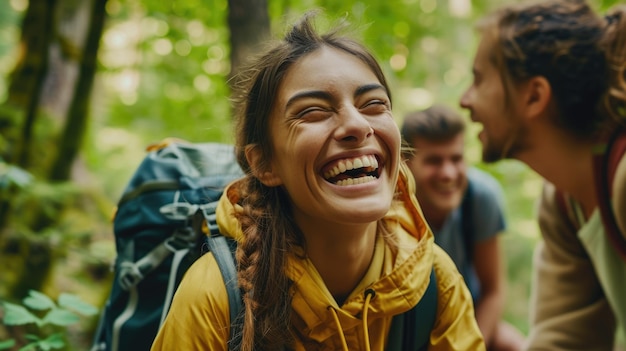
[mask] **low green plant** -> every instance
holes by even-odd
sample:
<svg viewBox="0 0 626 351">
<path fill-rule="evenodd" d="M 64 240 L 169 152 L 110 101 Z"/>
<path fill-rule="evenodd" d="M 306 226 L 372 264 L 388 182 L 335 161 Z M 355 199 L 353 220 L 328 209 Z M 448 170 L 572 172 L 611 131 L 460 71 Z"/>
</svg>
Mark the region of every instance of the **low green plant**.
<svg viewBox="0 0 626 351">
<path fill-rule="evenodd" d="M 66 344 L 66 334 L 68 326 L 76 323 L 80 320 L 80 316 L 91 316 L 97 313 L 97 308 L 85 302 L 73 294 L 63 293 L 58 297 L 58 303 L 54 302 L 50 297 L 38 291 L 30 290 L 29 295 L 22 300 L 23 306 L 5 301 L 0 302 L 4 312 L 2 323 L 7 326 L 18 326 L 34 324 L 39 332 L 38 334 L 26 334 L 25 338 L 29 342 L 18 351 L 45 351 L 64 348 Z M 14 339 L 0 341 L 0 351 L 12 348 L 17 344 Z M 47 330 L 46 326 L 55 326 L 52 332 Z"/>
</svg>

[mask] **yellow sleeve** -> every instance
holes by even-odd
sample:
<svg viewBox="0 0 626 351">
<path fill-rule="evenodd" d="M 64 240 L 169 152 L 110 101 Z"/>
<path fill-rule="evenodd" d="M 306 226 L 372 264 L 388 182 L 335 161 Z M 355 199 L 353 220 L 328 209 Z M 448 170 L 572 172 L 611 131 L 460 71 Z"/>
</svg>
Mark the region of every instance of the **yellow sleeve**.
<svg viewBox="0 0 626 351">
<path fill-rule="evenodd" d="M 175 350 L 200 350 L 227 351 L 227 341 L 229 337 L 229 309 L 227 292 L 218 266 L 212 254 L 208 253 L 198 259 L 185 274 L 174 296 L 171 308 L 153 343 L 151 350 L 155 351 L 162 350 L 166 351 Z"/>
<path fill-rule="evenodd" d="M 450 258 L 440 247 L 434 244 L 434 265 L 438 291 L 438 317 L 430 336 L 430 344 L 429 351 L 459 350 L 474 351 L 482 351 L 486 350 L 483 338 L 476 322 L 472 298 L 463 278 Z"/>
</svg>

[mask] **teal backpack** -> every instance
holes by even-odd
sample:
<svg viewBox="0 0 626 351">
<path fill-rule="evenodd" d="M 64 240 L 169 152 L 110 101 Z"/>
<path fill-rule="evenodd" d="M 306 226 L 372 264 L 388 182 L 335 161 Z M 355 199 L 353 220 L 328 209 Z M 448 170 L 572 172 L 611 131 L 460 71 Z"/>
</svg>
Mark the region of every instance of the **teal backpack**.
<svg viewBox="0 0 626 351">
<path fill-rule="evenodd" d="M 118 203 L 113 225 L 117 256 L 114 265 L 114 280 L 99 321 L 90 351 L 148 351 L 168 312 L 174 294 L 185 272 L 195 260 L 208 251 L 212 252 L 219 266 L 228 292 L 231 323 L 229 350 L 239 349 L 243 316 L 243 304 L 237 282 L 235 254 L 236 242 L 220 234 L 217 227 L 215 209 L 225 186 L 244 175 L 235 159 L 234 146 L 217 143 L 187 143 L 179 140 L 168 139 L 154 147 L 149 148 L 149 152 L 131 178 Z M 427 291 L 418 305 L 407 313 L 394 317 L 387 350 L 424 350 L 428 347 L 429 336 L 436 317 L 437 303 L 437 289 L 433 270 Z M 201 221 L 205 221 L 210 234 L 206 235 L 200 228 Z"/>
</svg>

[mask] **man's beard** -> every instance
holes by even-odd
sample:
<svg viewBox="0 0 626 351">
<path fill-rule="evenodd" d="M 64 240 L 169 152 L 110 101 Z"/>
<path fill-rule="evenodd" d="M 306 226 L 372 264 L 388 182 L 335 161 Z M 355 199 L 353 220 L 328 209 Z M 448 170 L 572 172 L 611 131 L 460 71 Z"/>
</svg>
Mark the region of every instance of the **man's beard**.
<svg viewBox="0 0 626 351">
<path fill-rule="evenodd" d="M 504 142 L 496 144 L 490 143 L 488 138 L 486 145 L 483 145 L 482 161 L 486 163 L 494 163 L 501 160 L 514 158 L 524 148 L 521 141 L 524 130 L 519 124 L 509 134 Z"/>
</svg>

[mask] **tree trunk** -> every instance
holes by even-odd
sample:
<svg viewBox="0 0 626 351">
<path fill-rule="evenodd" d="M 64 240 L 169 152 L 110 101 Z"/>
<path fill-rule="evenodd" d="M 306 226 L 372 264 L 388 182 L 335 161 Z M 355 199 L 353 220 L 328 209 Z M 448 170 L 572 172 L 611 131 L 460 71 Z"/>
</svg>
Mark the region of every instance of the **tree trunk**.
<svg viewBox="0 0 626 351">
<path fill-rule="evenodd" d="M 267 0 L 228 0 L 228 24 L 230 31 L 230 40 L 231 52 L 230 56 L 231 64 L 229 79 L 237 74 L 247 58 L 251 55 L 255 53 L 261 43 L 269 37 L 270 33 L 270 24 Z"/>
<path fill-rule="evenodd" d="M 56 140 L 56 155 L 52 162 L 45 181 L 55 183 L 69 180 L 71 167 L 80 149 L 88 119 L 89 98 L 97 66 L 97 56 L 100 40 L 104 26 L 106 0 L 93 0 L 89 2 L 60 0 L 59 7 L 62 11 L 55 13 L 61 19 L 56 23 L 64 28 L 56 27 L 54 31 L 57 35 L 49 50 L 56 50 L 61 53 L 53 57 L 59 58 L 54 64 L 55 72 L 46 78 L 46 91 L 54 97 L 41 99 L 56 103 L 62 94 L 58 92 L 69 90 L 69 107 L 62 104 L 56 106 L 59 114 L 57 118 L 64 122 L 61 135 L 49 137 Z M 24 262 L 21 273 L 11 291 L 12 296 L 19 297 L 24 296 L 29 289 L 41 290 L 48 278 L 53 266 L 55 251 L 46 237 L 39 237 L 43 232 L 57 224 L 63 209 L 61 203 L 47 204 L 47 210 L 43 211 L 43 206 L 36 205 L 31 211 L 32 217 L 27 219 L 31 231 L 35 237 L 21 235 L 17 238 Z M 77 71 L 76 79 L 66 79 L 73 74 L 64 74 L 73 71 Z M 77 33 L 83 33 L 77 39 Z"/>
<path fill-rule="evenodd" d="M 44 83 L 48 70 L 49 48 L 53 39 L 54 18 L 52 14 L 55 13 L 56 0 L 48 1 L 31 1 L 22 22 L 20 44 L 21 51 L 16 66 L 11 74 L 6 105 L 0 117 L 0 135 L 4 140 L 6 148 L 0 150 L 0 156 L 5 162 L 16 165 L 24 169 L 29 167 L 29 157 L 32 144 L 32 136 Z M 0 232 L 8 226 L 12 195 L 14 195 L 14 189 L 9 189 L 0 200 Z"/>
<path fill-rule="evenodd" d="M 105 10 L 106 0 L 93 0 L 89 30 L 84 49 L 77 82 L 74 89 L 73 98 L 70 105 L 64 131 L 59 138 L 59 146 L 57 156 L 52 165 L 49 177 L 49 181 L 64 181 L 69 179 L 71 167 L 80 149 L 86 127 L 89 114 L 89 109 L 90 95 L 97 67 L 97 55 L 105 21 Z"/>
<path fill-rule="evenodd" d="M 8 131 L 3 131 L 3 135 L 7 139 L 8 145 L 13 145 L 15 149 L 5 151 L 4 158 L 10 163 L 14 163 L 23 168 L 28 168 L 29 145 L 32 140 L 32 133 L 38 110 L 39 102 L 48 68 L 49 48 L 54 36 L 54 18 L 52 14 L 55 13 L 56 0 L 48 1 L 32 1 L 29 5 L 22 23 L 22 32 L 20 45 L 23 50 L 10 79 L 7 102 L 23 110 L 23 122 L 21 126 L 21 133 L 12 133 Z M 19 130 L 18 121 L 13 120 L 7 124 Z"/>
</svg>

